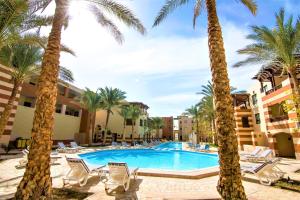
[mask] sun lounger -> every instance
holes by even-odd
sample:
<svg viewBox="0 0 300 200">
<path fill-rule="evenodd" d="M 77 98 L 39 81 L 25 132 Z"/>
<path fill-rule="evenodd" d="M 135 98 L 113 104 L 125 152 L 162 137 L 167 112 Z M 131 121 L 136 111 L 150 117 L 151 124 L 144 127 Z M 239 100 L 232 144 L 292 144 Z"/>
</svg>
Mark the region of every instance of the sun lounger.
<svg viewBox="0 0 300 200">
<path fill-rule="evenodd" d="M 88 167 L 84 161 L 84 160 L 77 158 L 66 158 L 67 161 L 70 168 L 71 168 L 69 171 L 63 179 L 63 185 L 69 184 L 72 182 L 78 183 L 80 186 L 84 186 L 86 184 L 89 177 L 95 174 L 96 175 L 100 175 L 104 166 L 102 166 L 95 168 L 92 169 Z"/>
<path fill-rule="evenodd" d="M 19 160 L 19 164 L 15 166 L 17 169 L 26 167 L 26 165 L 28 162 L 28 157 L 29 151 L 27 149 L 23 149 L 25 150 L 22 150 L 23 156 L 23 158 Z M 51 154 L 50 157 L 50 164 L 52 165 L 56 164 L 58 159 L 63 157 L 59 156 L 58 156 L 54 154 Z"/>
<path fill-rule="evenodd" d="M 260 147 L 256 147 L 253 151 L 249 153 L 248 151 L 248 153 L 242 152 L 241 151 L 240 156 L 254 156 L 258 155 L 261 151 L 262 149 Z"/>
<path fill-rule="evenodd" d="M 79 151 L 79 150 L 78 148 L 74 148 L 66 147 L 63 142 L 58 142 L 58 146 L 59 146 L 56 150 L 57 152 L 64 153 L 75 153 Z"/>
<path fill-rule="evenodd" d="M 241 168 L 242 176 L 245 176 L 246 173 L 249 173 L 254 175 L 258 178 L 260 183 L 264 185 L 270 185 L 283 177 L 285 173 L 283 172 L 276 166 L 280 160 L 278 159 L 276 159 L 272 161 L 268 161 L 261 164 L 252 165 L 248 166 L 242 165 Z"/>
<path fill-rule="evenodd" d="M 266 149 L 268 150 L 265 150 L 261 152 L 254 156 L 248 155 L 250 156 L 242 156 L 241 159 L 242 160 L 253 162 L 264 161 L 269 161 L 272 157 L 272 153 L 273 153 L 271 149 Z"/>
<path fill-rule="evenodd" d="M 196 145 L 195 150 L 198 151 L 209 151 L 209 147 L 210 148 L 208 144 L 203 145 L 197 144 Z"/>
<path fill-rule="evenodd" d="M 141 148 L 143 146 L 141 145 L 136 141 L 133 142 L 133 147 L 136 148 Z"/>
<path fill-rule="evenodd" d="M 130 146 L 128 143 L 124 142 L 120 143 L 122 144 L 122 147 L 129 148 Z"/>
<path fill-rule="evenodd" d="M 79 150 L 87 148 L 85 147 L 80 146 L 75 142 L 70 142 L 71 148 L 79 149 Z"/>
<path fill-rule="evenodd" d="M 111 149 L 119 149 L 121 146 L 116 142 L 112 142 Z"/>
<path fill-rule="evenodd" d="M 120 163 L 110 162 L 109 164 L 108 162 L 109 174 L 108 179 L 105 183 L 105 189 L 106 191 L 112 187 L 113 185 L 115 189 L 117 186 L 121 186 L 125 189 L 123 190 L 126 191 L 129 189 L 131 176 L 135 179 L 137 178 L 137 174 L 138 168 L 131 170 L 129 170 L 126 163 Z"/>
</svg>

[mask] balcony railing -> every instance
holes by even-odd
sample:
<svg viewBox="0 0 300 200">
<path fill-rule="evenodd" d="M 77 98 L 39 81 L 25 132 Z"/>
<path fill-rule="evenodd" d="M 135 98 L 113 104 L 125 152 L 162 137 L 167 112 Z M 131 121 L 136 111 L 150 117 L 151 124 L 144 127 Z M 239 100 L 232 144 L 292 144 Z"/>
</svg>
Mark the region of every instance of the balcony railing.
<svg viewBox="0 0 300 200">
<path fill-rule="evenodd" d="M 281 121 L 286 120 L 288 120 L 288 115 L 281 115 L 283 116 L 270 117 L 270 121 L 273 122 Z"/>
<path fill-rule="evenodd" d="M 267 95 L 281 88 L 282 88 L 282 84 L 280 84 L 276 86 L 269 90 L 265 92 L 266 94 Z"/>
</svg>

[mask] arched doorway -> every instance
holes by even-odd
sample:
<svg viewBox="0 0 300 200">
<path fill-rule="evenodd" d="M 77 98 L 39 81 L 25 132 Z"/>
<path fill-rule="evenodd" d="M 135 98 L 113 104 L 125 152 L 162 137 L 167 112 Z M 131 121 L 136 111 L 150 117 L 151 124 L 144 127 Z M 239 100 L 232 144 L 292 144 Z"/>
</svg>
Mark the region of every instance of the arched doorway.
<svg viewBox="0 0 300 200">
<path fill-rule="evenodd" d="M 275 135 L 278 151 L 279 156 L 282 157 L 288 157 L 295 158 L 295 151 L 294 146 L 293 139 L 292 135 L 291 135 L 287 133 L 279 133 Z"/>
</svg>

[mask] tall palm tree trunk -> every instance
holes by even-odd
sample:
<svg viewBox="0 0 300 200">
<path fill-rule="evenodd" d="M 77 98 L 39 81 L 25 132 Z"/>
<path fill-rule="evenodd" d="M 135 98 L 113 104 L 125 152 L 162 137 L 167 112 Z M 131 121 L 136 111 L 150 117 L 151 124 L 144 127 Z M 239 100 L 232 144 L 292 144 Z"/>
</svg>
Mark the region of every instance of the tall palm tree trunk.
<svg viewBox="0 0 300 200">
<path fill-rule="evenodd" d="M 198 144 L 200 140 L 200 136 L 199 127 L 198 120 L 196 117 L 196 128 L 197 134 L 196 143 Z"/>
<path fill-rule="evenodd" d="M 290 73 L 292 83 L 293 85 L 294 100 L 294 104 L 296 109 L 297 117 L 298 122 L 300 122 L 300 104 L 299 106 L 300 102 L 300 94 L 299 81 L 297 77 L 296 68 L 293 70 L 288 70 L 289 75 Z"/>
<path fill-rule="evenodd" d="M 125 130 L 126 126 L 126 119 L 124 119 L 123 126 L 123 136 L 122 134 L 123 138 L 124 139 L 122 139 L 124 143 L 126 140 Z"/>
<path fill-rule="evenodd" d="M 50 175 L 50 155 L 52 147 L 52 139 L 54 120 L 54 116 L 57 93 L 57 87 L 59 67 L 61 31 L 65 17 L 66 9 L 68 5 L 68 0 L 56 0 L 56 7 L 51 31 L 49 36 L 47 48 L 44 55 L 42 63 L 42 71 L 39 79 L 38 88 L 38 93 L 35 113 L 34 115 L 32 133 L 32 137 L 26 170 L 15 195 L 15 199 L 20 199 L 24 200 L 31 199 L 52 199 L 52 179 Z"/>
<path fill-rule="evenodd" d="M 94 112 L 90 112 L 89 115 L 89 121 L 90 119 L 89 126 L 89 134 L 87 134 L 86 143 L 89 144 L 90 144 L 90 134 L 92 137 L 92 141 L 94 137 L 94 132 L 95 118 L 95 114 Z"/>
<path fill-rule="evenodd" d="M 223 41 L 221 27 L 218 18 L 216 8 L 216 0 L 206 0 L 208 20 L 208 37 L 210 58 L 213 84 L 214 97 L 216 108 L 216 128 L 218 136 L 219 149 L 218 147 L 220 170 L 220 174 L 217 189 L 224 200 L 242 200 L 247 199 L 244 190 L 241 179 L 241 174 L 240 169 L 237 138 L 235 134 L 234 123 L 234 114 L 230 92 L 230 86 L 227 71 L 227 66 Z"/>
<path fill-rule="evenodd" d="M 135 123 L 132 123 L 132 137 L 131 140 L 133 144 L 134 138 L 134 129 Z"/>
<path fill-rule="evenodd" d="M 105 126 L 105 131 L 104 135 L 103 144 L 107 143 L 106 142 L 107 132 L 108 121 L 109 123 L 110 112 L 111 111 L 107 110 L 107 114 Z"/>
<path fill-rule="evenodd" d="M 215 119 L 214 117 L 211 121 L 211 126 L 213 134 L 213 141 L 215 145 L 218 145 L 218 142 L 216 128 Z"/>
<path fill-rule="evenodd" d="M 16 97 L 17 94 L 20 86 L 21 86 L 22 82 L 15 80 L 14 79 L 14 83 L 13 87 L 12 92 L 8 100 L 8 102 L 5 106 L 3 111 L 0 117 L 0 138 L 3 134 L 6 126 L 12 111 Z"/>
</svg>

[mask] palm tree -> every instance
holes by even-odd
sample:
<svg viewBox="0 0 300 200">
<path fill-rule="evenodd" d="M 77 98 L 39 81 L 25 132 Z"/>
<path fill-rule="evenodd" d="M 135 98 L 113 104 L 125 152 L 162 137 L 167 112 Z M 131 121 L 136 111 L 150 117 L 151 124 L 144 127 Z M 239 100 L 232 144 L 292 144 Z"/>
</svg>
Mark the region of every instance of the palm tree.
<svg viewBox="0 0 300 200">
<path fill-rule="evenodd" d="M 12 78 L 11 81 L 13 85 L 12 92 L 10 96 L 7 104 L 5 105 L 4 110 L 0 116 L 0 137 L 4 131 L 13 107 L 14 102 L 20 86 L 27 80 L 34 76 L 38 76 L 40 69 L 40 63 L 42 59 L 42 55 L 43 51 L 42 51 L 41 47 L 29 45 L 19 44 L 17 45 L 7 46 L 2 48 L 0 51 L 0 63 L 8 67 L 12 70 L 11 74 Z M 60 67 L 60 75 L 62 79 L 72 82 L 73 78 L 72 72 L 66 68 Z"/>
<path fill-rule="evenodd" d="M 216 0 L 194 0 L 195 4 L 194 11 L 193 25 L 196 26 L 196 20 L 199 15 L 205 1 L 206 5 L 208 24 L 208 40 L 212 77 L 214 96 L 216 111 L 216 128 L 218 135 L 219 146 L 218 150 L 220 159 L 220 176 L 217 188 L 223 199 L 246 199 L 246 197 L 242 183 L 239 160 L 237 139 L 234 128 L 234 113 L 232 105 L 232 99 L 230 93 L 230 87 L 227 70 L 227 66 L 224 45 L 221 28 L 218 17 L 217 10 Z M 163 6 L 155 20 L 154 25 L 155 26 L 159 25 L 167 16 L 171 12 L 178 7 L 192 1 L 190 0 L 167 0 L 165 5 Z M 239 0 L 255 15 L 257 6 L 253 0 Z"/>
<path fill-rule="evenodd" d="M 204 113 L 208 121 L 210 122 L 213 134 L 214 134 L 214 143 L 217 144 L 217 140 L 215 124 L 215 112 L 213 96 L 213 87 L 211 82 L 209 80 L 207 84 L 208 85 L 202 85 L 201 88 L 202 88 L 200 92 L 196 93 L 198 94 L 205 95 L 197 105 L 198 107 L 199 105 L 199 111 L 200 109 L 202 113 Z"/>
<path fill-rule="evenodd" d="M 31 9 L 31 3 L 25 0 L 2 0 L 0 3 L 0 49 L 8 45 L 23 43 L 27 43 L 31 44 L 39 40 L 39 35 L 35 33 L 29 33 L 28 30 L 35 30 L 39 31 L 42 26 L 46 26 L 50 24 L 53 18 L 51 16 L 45 17 L 40 15 L 36 15 L 37 10 Z"/>
<path fill-rule="evenodd" d="M 163 126 L 164 125 L 163 121 L 161 117 L 152 117 L 151 119 L 151 123 L 153 127 L 156 131 L 156 137 L 159 138 L 159 131 Z"/>
<path fill-rule="evenodd" d="M 291 16 L 285 21 L 285 12 L 283 8 L 277 13 L 275 14 L 276 20 L 276 26 L 273 28 L 269 28 L 265 26 L 251 26 L 253 33 L 247 36 L 247 38 L 253 40 L 253 43 L 238 51 L 239 54 L 247 55 L 249 56 L 246 60 L 236 63 L 233 67 L 238 67 L 243 66 L 249 64 L 258 64 L 256 63 L 264 64 L 268 66 L 272 66 L 278 70 L 281 70 L 283 75 L 284 74 L 288 73 L 294 86 L 293 89 L 296 99 L 299 99 L 300 93 L 299 81 L 297 78 L 297 68 L 300 64 L 299 53 L 300 55 L 300 15 L 295 24 L 293 21 L 293 16 Z M 299 111 L 300 107 L 300 102 L 296 100 L 294 103 L 297 110 Z M 300 122 L 300 117 L 298 114 L 298 119 Z"/>
<path fill-rule="evenodd" d="M 126 141 L 126 136 L 125 131 L 127 118 L 128 120 L 130 117 L 130 113 L 129 106 L 127 105 L 123 105 L 121 108 L 120 112 L 119 110 L 119 115 L 123 117 L 123 136 L 122 140 L 125 141 Z"/>
<path fill-rule="evenodd" d="M 198 122 L 199 116 L 199 108 L 196 106 L 192 105 L 190 108 L 186 109 L 186 114 L 192 116 L 193 120 L 194 119 L 196 123 L 197 141 L 198 144 L 200 135 L 199 129 L 199 120 Z"/>
<path fill-rule="evenodd" d="M 114 107 L 120 105 L 121 101 L 125 99 L 126 98 L 125 94 L 127 93 L 116 88 L 112 88 L 104 87 L 106 88 L 101 88 L 99 89 L 100 91 L 101 100 L 100 107 L 105 110 L 106 110 L 107 116 L 106 114 L 105 132 L 103 142 L 105 145 L 107 134 L 107 129 L 109 121 L 110 114 L 114 114 L 112 110 L 113 108 Z"/>
<path fill-rule="evenodd" d="M 17 199 L 38 199 L 43 198 L 52 199 L 52 186 L 50 172 L 50 153 L 52 148 L 53 116 L 55 109 L 57 90 L 58 73 L 60 52 L 61 34 L 62 28 L 68 19 L 68 8 L 71 0 L 55 0 L 56 5 L 51 30 L 48 39 L 48 44 L 42 62 L 42 70 L 38 85 L 38 95 L 36 104 L 36 108 L 34 116 L 32 132 L 32 139 L 28 159 L 28 163 L 23 178 L 18 187 L 15 197 Z M 145 29 L 139 20 L 133 15 L 131 11 L 123 5 L 112 0 L 85 0 L 92 8 L 91 10 L 96 17 L 98 22 L 104 27 L 108 28 L 118 42 L 122 42 L 123 38 L 121 33 L 116 25 L 104 15 L 104 11 L 115 16 L 126 25 L 135 29 L 144 35 Z M 38 10 L 45 9 L 53 0 L 32 0 L 35 4 L 31 5 L 33 10 Z"/>
<path fill-rule="evenodd" d="M 100 108 L 101 98 L 101 97 L 99 89 L 94 92 L 88 88 L 87 87 L 81 96 L 81 100 L 82 104 L 84 107 L 89 113 L 89 133 L 87 139 L 86 138 L 87 143 L 90 143 L 90 139 L 89 137 L 91 134 L 93 139 L 94 134 L 95 119 L 96 111 Z"/>
<path fill-rule="evenodd" d="M 130 104 L 129 109 L 129 115 L 132 121 L 132 142 L 134 139 L 134 127 L 136 124 L 136 120 L 139 119 L 139 118 L 141 114 L 141 110 L 140 110 L 139 106 L 132 104 Z"/>
</svg>

